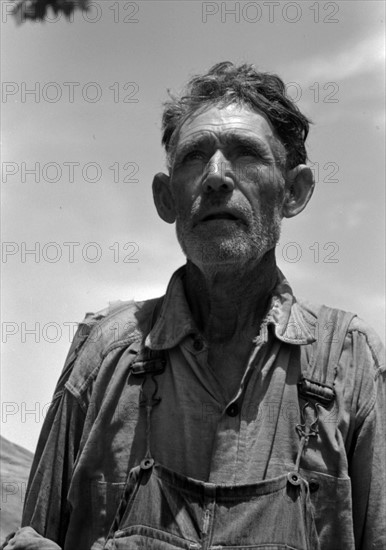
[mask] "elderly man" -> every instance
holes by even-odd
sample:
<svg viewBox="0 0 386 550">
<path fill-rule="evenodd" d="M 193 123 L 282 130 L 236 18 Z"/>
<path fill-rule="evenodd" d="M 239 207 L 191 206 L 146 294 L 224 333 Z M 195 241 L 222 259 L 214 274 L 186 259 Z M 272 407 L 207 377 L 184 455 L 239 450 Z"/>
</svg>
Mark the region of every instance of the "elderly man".
<svg viewBox="0 0 386 550">
<path fill-rule="evenodd" d="M 311 170 L 305 165 L 308 121 L 285 94 L 285 86 L 278 76 L 256 71 L 251 65 L 216 64 L 207 74 L 191 79 L 183 95 L 167 102 L 163 117 L 163 135 L 169 174 L 156 174 L 152 187 L 158 215 L 168 223 L 176 223 L 177 236 L 188 262 L 173 275 L 164 298 L 138 303 L 124 303 L 84 319 L 73 342 L 39 441 L 26 496 L 22 527 L 5 548 L 85 550 L 110 549 L 183 549 L 256 548 L 312 550 L 386 549 L 385 461 L 385 371 L 378 337 L 355 315 L 324 307 L 307 306 L 297 301 L 274 259 L 282 218 L 300 214 L 311 197 L 314 184 Z"/>
</svg>

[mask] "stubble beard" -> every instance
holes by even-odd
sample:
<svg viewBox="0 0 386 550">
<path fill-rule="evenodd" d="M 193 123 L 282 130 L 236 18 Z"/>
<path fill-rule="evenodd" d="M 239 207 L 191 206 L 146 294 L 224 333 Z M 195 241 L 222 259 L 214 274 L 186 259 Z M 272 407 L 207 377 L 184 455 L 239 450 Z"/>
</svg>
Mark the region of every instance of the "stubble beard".
<svg viewBox="0 0 386 550">
<path fill-rule="evenodd" d="M 210 224 L 197 228 L 192 228 L 190 222 L 177 217 L 176 224 L 177 237 L 183 252 L 190 261 L 202 269 L 219 270 L 224 269 L 234 271 L 244 269 L 250 264 L 258 263 L 267 251 L 275 247 L 280 238 L 281 224 L 282 219 L 278 208 L 273 206 L 258 218 L 254 217 L 249 219 L 247 225 L 229 222 L 229 226 L 226 230 L 222 230 L 218 226 Z"/>
</svg>

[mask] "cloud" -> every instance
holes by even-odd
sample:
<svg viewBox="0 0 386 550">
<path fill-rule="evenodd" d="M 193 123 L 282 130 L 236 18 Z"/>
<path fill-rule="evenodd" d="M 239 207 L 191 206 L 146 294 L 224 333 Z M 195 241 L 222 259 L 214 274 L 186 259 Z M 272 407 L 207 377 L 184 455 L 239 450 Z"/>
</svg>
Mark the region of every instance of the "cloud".
<svg viewBox="0 0 386 550">
<path fill-rule="evenodd" d="M 345 205 L 337 205 L 331 209 L 332 219 L 330 220 L 334 230 L 352 230 L 362 226 L 367 213 L 369 212 L 370 205 L 363 200 L 355 200 L 350 202 L 349 208 Z"/>
<path fill-rule="evenodd" d="M 330 81 L 337 80 L 341 81 L 369 73 L 382 67 L 383 70 L 385 58 L 385 40 L 383 34 L 367 37 L 355 44 L 351 44 L 342 51 L 335 55 L 333 59 L 318 55 L 308 59 L 300 67 L 298 61 L 292 73 L 306 75 L 307 83 L 312 83 L 316 81 Z"/>
</svg>

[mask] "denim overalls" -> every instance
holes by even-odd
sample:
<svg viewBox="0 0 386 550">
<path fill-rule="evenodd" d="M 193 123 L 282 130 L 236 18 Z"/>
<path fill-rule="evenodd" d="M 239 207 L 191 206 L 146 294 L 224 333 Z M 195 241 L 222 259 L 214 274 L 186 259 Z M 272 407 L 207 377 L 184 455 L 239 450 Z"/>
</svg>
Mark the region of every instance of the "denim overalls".
<svg viewBox="0 0 386 550">
<path fill-rule="evenodd" d="M 156 406 L 158 402 L 156 374 L 161 374 L 166 362 L 160 358 L 152 358 L 133 367 L 135 374 L 145 375 L 142 387 L 142 399 L 147 411 L 147 451 L 140 464 L 131 470 L 115 519 L 103 549 L 108 550 L 138 549 L 165 550 L 179 549 L 192 550 L 248 549 L 273 550 L 283 549 L 304 550 L 319 550 L 319 545 L 307 481 L 299 473 L 300 458 L 309 437 L 317 433 L 316 422 L 308 426 L 298 423 L 299 443 L 297 458 L 292 470 L 281 476 L 249 485 L 218 485 L 183 476 L 161 465 L 152 457 L 150 449 L 151 423 L 152 414 L 157 414 Z"/>
</svg>

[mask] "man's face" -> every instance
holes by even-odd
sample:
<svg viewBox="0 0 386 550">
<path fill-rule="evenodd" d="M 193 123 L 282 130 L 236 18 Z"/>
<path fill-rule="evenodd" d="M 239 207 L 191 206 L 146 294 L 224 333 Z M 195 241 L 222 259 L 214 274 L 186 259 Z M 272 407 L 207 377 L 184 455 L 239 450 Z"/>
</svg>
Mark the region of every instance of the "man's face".
<svg viewBox="0 0 386 550">
<path fill-rule="evenodd" d="M 255 112 L 244 106 L 230 105 L 224 108 L 214 107 L 183 123 L 175 150 L 170 182 L 176 210 L 176 230 L 178 239 L 187 258 L 197 265 L 210 264 L 214 266 L 236 264 L 242 267 L 259 261 L 266 252 L 275 246 L 279 238 L 282 215 L 281 210 L 284 194 L 284 179 L 278 164 L 278 141 L 271 126 L 263 114 Z"/>
</svg>

